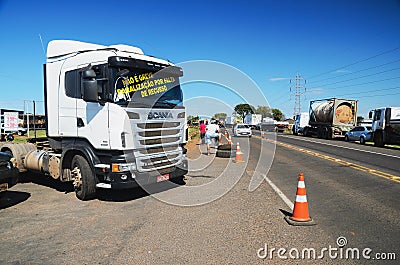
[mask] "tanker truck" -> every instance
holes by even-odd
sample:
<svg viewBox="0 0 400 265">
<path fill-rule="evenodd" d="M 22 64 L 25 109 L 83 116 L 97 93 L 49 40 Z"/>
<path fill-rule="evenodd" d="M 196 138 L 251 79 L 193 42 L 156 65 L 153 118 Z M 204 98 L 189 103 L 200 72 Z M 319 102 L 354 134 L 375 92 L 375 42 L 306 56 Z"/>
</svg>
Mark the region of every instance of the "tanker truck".
<svg viewBox="0 0 400 265">
<path fill-rule="evenodd" d="M 0 151 L 12 153 L 15 166 L 22 172 L 39 172 L 64 182 L 72 182 L 78 199 L 87 200 L 95 198 L 97 189 L 124 189 L 181 177 L 187 173 L 188 167 L 184 145 L 186 140 L 185 123 L 185 109 L 179 79 L 183 74 L 182 69 L 165 60 L 145 55 L 140 48 L 121 44 L 107 46 L 68 40 L 55 40 L 48 43 L 46 63 L 44 65 L 44 89 L 47 138 L 19 144 L 6 143 L 0 146 Z"/>
<path fill-rule="evenodd" d="M 332 98 L 330 99 L 314 100 L 310 101 L 309 116 L 309 123 L 304 129 L 304 136 L 316 136 L 320 138 L 330 139 L 335 138 L 344 138 L 346 133 L 356 126 L 357 120 L 357 107 L 358 101 L 345 99 Z"/>
</svg>

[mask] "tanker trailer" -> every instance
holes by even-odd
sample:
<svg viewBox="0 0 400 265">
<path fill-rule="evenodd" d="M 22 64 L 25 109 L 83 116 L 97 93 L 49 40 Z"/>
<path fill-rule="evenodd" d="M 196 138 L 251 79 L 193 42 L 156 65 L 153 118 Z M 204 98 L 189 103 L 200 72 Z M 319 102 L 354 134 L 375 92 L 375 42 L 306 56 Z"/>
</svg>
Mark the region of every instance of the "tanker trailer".
<svg viewBox="0 0 400 265">
<path fill-rule="evenodd" d="M 310 101 L 309 118 L 309 124 L 304 130 L 304 135 L 309 136 L 316 136 L 320 138 L 330 139 L 335 138 L 344 138 L 346 133 L 356 126 L 357 118 L 357 107 L 358 101 L 345 99 L 332 98 L 330 99 L 314 100 Z"/>
</svg>

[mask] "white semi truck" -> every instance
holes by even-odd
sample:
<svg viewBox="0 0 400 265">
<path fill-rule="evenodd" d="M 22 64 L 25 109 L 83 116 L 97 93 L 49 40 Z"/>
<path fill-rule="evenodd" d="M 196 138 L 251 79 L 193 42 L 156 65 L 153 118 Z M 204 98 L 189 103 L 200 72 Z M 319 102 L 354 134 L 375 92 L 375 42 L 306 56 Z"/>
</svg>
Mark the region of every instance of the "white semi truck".
<svg viewBox="0 0 400 265">
<path fill-rule="evenodd" d="M 15 144 L 8 143 L 1 145 L 1 150 L 13 154 L 15 163 L 20 172 L 29 171 L 41 172 L 61 181 L 72 181 L 78 199 L 85 200 L 95 198 L 97 188 L 123 189 L 184 176 L 188 170 L 185 145 L 186 138 L 185 123 L 185 112 L 179 78 L 183 74 L 182 69 L 167 61 L 145 55 L 140 48 L 124 45 L 105 46 L 69 40 L 53 40 L 47 46 L 47 60 L 44 66 L 44 88 L 47 131 L 47 138 L 42 140 L 36 138 L 34 143 Z"/>
<path fill-rule="evenodd" d="M 262 115 L 260 114 L 249 114 L 245 116 L 243 120 L 243 123 L 248 125 L 249 126 L 253 129 L 259 128 L 260 125 L 262 121 Z"/>
<path fill-rule="evenodd" d="M 374 145 L 377 146 L 382 147 L 386 144 L 400 144 L 400 107 L 384 107 L 382 108 L 378 108 L 370 111 L 369 118 L 372 119 L 372 140 L 374 141 Z"/>
<path fill-rule="evenodd" d="M 295 121 L 293 126 L 292 127 L 292 131 L 294 135 L 303 134 L 304 134 L 304 129 L 308 126 L 309 122 L 309 113 L 307 112 L 302 112 L 299 114 L 295 115 L 294 119 Z"/>
</svg>

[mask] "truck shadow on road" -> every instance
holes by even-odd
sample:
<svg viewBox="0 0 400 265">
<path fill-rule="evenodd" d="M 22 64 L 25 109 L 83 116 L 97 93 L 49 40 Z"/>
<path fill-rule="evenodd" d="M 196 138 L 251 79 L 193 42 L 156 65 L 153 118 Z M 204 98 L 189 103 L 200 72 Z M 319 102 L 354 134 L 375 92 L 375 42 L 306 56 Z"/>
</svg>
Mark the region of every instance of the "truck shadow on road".
<svg viewBox="0 0 400 265">
<path fill-rule="evenodd" d="M 18 183 L 33 183 L 38 185 L 47 187 L 51 188 L 60 192 L 68 193 L 70 192 L 74 192 L 74 188 L 72 184 L 72 182 L 61 182 L 60 180 L 54 179 L 52 177 L 40 174 L 30 173 L 24 173 L 20 175 Z"/>
<path fill-rule="evenodd" d="M 31 194 L 26 192 L 12 191 L 8 191 L 5 191 L 0 194 L 0 210 L 8 208 L 16 205 L 21 203 L 25 201 L 32 196 L 31 195 Z"/>
<path fill-rule="evenodd" d="M 135 200 L 155 194 L 159 193 L 186 185 L 186 182 L 181 178 L 177 178 L 179 179 L 175 179 L 159 183 L 152 184 L 141 187 L 134 188 L 123 190 L 117 190 L 97 189 L 97 199 L 103 201 L 120 202 L 124 202 L 128 201 Z"/>
<path fill-rule="evenodd" d="M 186 183 L 182 178 L 178 178 L 160 183 L 153 184 L 144 186 L 144 188 L 139 187 L 124 190 L 119 190 L 97 189 L 97 199 L 103 201 L 120 202 L 124 202 L 134 200 L 148 196 L 152 194 L 158 193 L 179 187 L 179 186 L 186 185 Z M 28 174 L 22 174 L 19 179 L 18 183 L 31 183 L 50 188 L 60 192 L 66 193 L 75 192 L 72 182 L 63 182 L 41 174 L 30 173 Z M 29 198 L 30 194 L 29 195 L 25 200 Z"/>
</svg>

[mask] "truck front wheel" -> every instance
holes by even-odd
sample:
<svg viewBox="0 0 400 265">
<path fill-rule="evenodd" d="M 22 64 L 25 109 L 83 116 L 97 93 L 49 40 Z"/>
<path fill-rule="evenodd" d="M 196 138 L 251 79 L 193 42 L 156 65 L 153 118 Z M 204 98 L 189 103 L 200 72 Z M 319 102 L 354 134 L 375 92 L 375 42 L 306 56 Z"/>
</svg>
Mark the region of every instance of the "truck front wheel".
<svg viewBox="0 0 400 265">
<path fill-rule="evenodd" d="M 83 156 L 79 155 L 75 155 L 72 160 L 71 165 L 71 172 L 73 176 L 74 181 L 73 182 L 77 198 L 81 200 L 89 200 L 95 198 L 96 193 L 95 178 L 94 173 L 90 166 L 88 162 Z"/>
</svg>

